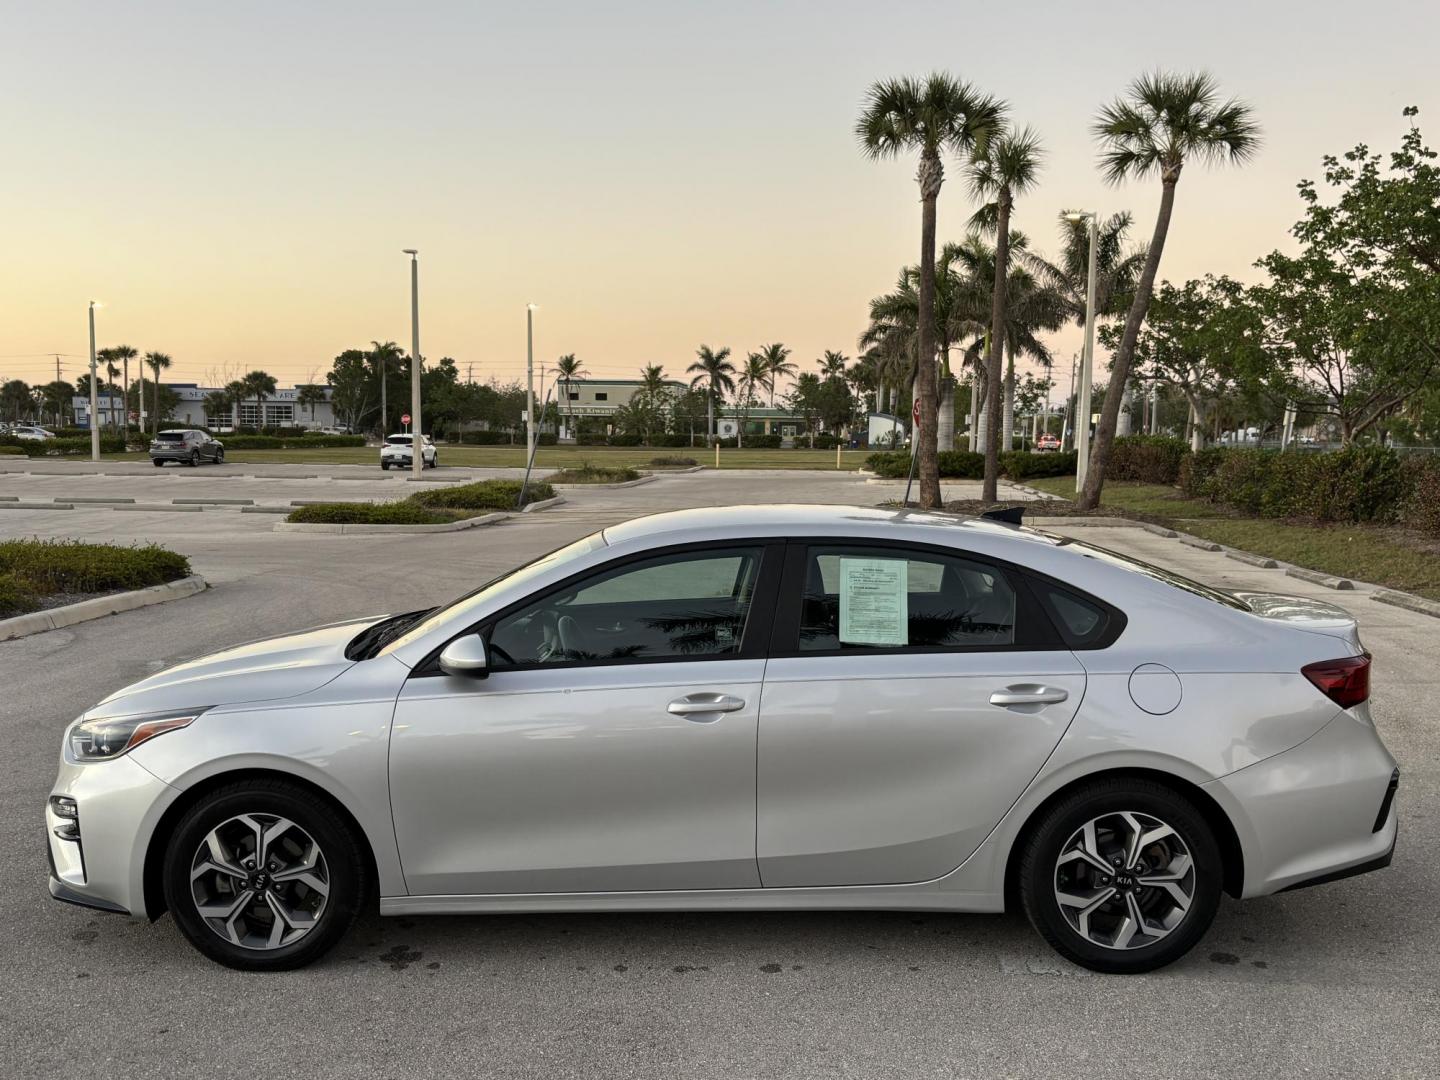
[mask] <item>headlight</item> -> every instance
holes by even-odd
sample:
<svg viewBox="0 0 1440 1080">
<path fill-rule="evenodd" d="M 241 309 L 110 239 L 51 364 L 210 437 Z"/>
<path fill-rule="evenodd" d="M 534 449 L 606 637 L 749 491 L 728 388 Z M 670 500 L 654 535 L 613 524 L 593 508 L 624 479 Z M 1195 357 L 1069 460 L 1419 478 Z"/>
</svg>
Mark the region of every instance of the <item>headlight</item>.
<svg viewBox="0 0 1440 1080">
<path fill-rule="evenodd" d="M 69 733 L 69 755 L 77 762 L 92 762 L 106 760 L 120 756 L 144 742 L 163 733 L 186 727 L 206 710 L 200 709 L 180 713 L 146 714 L 127 717 L 92 719 L 76 724 Z"/>
</svg>

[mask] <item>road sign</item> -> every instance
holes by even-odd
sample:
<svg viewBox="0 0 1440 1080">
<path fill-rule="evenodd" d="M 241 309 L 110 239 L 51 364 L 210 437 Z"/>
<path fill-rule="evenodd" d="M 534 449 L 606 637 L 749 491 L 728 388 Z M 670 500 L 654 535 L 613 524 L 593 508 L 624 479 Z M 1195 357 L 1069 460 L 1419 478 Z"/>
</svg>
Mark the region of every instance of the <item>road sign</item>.
<svg viewBox="0 0 1440 1080">
<path fill-rule="evenodd" d="M 408 425 L 411 421 L 411 416 L 407 413 L 402 414 L 401 420 L 402 424 Z"/>
<path fill-rule="evenodd" d="M 912 403 L 912 423 L 917 431 L 920 424 L 920 403 L 917 397 Z"/>
</svg>

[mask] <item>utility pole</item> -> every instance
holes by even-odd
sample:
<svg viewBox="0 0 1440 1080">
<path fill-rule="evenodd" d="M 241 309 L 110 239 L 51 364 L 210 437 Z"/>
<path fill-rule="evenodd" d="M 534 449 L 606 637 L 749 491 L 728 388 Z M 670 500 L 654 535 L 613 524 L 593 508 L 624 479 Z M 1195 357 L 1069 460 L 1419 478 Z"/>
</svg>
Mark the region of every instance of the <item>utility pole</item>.
<svg viewBox="0 0 1440 1080">
<path fill-rule="evenodd" d="M 411 255 L 411 287 L 412 333 L 411 367 L 412 473 L 415 478 L 420 478 L 424 468 L 422 425 L 421 363 L 418 304 L 418 249 L 404 249 L 404 253 Z"/>
<path fill-rule="evenodd" d="M 534 384 L 533 339 L 533 315 L 536 305 L 529 302 L 527 309 L 527 401 L 525 418 L 526 432 L 527 460 L 533 460 L 536 443 L 536 435 L 534 417 L 534 405 L 535 401 Z"/>
<path fill-rule="evenodd" d="M 1066 407 L 1061 436 L 1061 450 L 1064 451 L 1073 433 L 1074 400 L 1077 363 L 1076 357 L 1072 355 L 1072 366 L 1069 389 L 1066 400 Z"/>
<path fill-rule="evenodd" d="M 89 422 L 91 446 L 91 459 L 95 462 L 99 461 L 98 395 L 96 379 L 96 356 L 94 311 L 97 303 L 92 299 L 89 303 L 89 345 L 90 381 L 90 411 Z"/>
<path fill-rule="evenodd" d="M 1090 444 L 1090 417 L 1093 376 L 1093 362 L 1096 308 L 1098 216 L 1093 210 L 1066 216 L 1071 220 L 1088 220 L 1088 256 L 1086 322 L 1078 397 L 1078 422 L 1075 428 L 1077 457 L 1076 493 L 1083 491 L 1088 471 Z"/>
</svg>

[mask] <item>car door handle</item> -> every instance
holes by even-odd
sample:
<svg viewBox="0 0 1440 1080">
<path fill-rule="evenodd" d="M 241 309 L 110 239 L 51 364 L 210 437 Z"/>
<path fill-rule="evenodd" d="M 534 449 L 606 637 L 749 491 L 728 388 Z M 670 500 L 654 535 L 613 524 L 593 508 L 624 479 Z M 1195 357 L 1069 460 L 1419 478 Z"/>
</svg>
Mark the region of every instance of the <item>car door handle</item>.
<svg viewBox="0 0 1440 1080">
<path fill-rule="evenodd" d="M 1034 684 L 1011 685 L 1002 690 L 994 692 L 989 697 L 990 704 L 1002 707 L 1008 707 L 1026 705 L 1044 705 L 1060 703 L 1068 699 L 1068 692 L 1064 689 Z"/>
<path fill-rule="evenodd" d="M 746 705 L 744 700 L 734 696 L 716 693 L 693 693 L 670 702 L 666 710 L 673 715 L 694 719 L 698 722 L 703 722 L 701 718 L 707 716 L 718 718 L 715 714 L 738 711 Z"/>
</svg>

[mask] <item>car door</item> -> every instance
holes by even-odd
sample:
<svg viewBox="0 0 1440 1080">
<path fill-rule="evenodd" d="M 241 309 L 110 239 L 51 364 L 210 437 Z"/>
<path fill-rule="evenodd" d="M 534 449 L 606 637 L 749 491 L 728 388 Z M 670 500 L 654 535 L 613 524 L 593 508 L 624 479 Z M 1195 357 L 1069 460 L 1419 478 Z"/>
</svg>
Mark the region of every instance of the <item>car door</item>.
<svg viewBox="0 0 1440 1080">
<path fill-rule="evenodd" d="M 764 658 L 784 545 L 724 544 L 675 549 L 622 560 L 526 599 L 475 628 L 488 643 L 488 674 L 484 679 L 450 676 L 421 664 L 397 700 L 390 754 L 392 810 L 408 889 L 414 895 L 730 889 L 759 887 L 755 857 L 755 754 Z"/>
<path fill-rule="evenodd" d="M 967 859 L 1038 771 L 1074 715 L 1086 686 L 1083 667 L 1060 642 L 1017 573 L 957 551 L 877 544 L 791 542 L 762 699 L 757 773 L 757 854 L 763 886 L 830 886 L 918 882 L 942 877 Z"/>
</svg>

